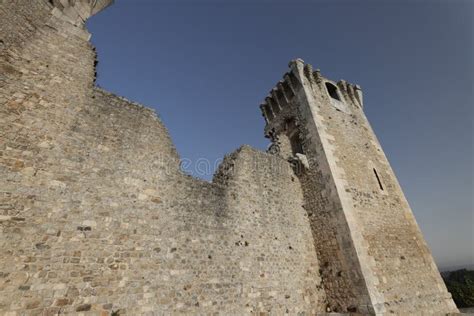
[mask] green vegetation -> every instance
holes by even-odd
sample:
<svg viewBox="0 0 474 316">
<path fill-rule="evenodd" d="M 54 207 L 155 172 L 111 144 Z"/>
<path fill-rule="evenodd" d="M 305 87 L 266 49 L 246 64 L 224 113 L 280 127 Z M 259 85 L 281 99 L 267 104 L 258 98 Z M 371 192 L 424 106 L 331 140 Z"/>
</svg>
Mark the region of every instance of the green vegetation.
<svg viewBox="0 0 474 316">
<path fill-rule="evenodd" d="M 474 307 L 474 271 L 463 269 L 442 274 L 449 292 L 451 293 L 456 304 L 459 308 L 470 307 Z"/>
</svg>

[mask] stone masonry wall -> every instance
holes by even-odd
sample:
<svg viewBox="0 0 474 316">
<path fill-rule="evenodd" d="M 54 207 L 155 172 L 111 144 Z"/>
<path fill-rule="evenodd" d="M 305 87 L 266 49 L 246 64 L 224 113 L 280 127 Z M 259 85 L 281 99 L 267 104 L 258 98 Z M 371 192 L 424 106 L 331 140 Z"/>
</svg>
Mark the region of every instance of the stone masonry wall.
<svg viewBox="0 0 474 316">
<path fill-rule="evenodd" d="M 370 276 L 364 276 L 371 279 L 373 284 L 368 286 L 373 295 L 372 300 L 377 310 L 392 313 L 412 313 L 421 311 L 435 313 L 457 310 L 450 295 L 447 291 L 427 246 L 393 172 L 362 110 L 362 106 L 355 97 L 351 86 L 343 81 L 337 83 L 342 100 L 338 101 L 331 98 L 321 80 L 319 84 L 312 79 L 312 91 L 319 119 L 329 140 L 330 147 L 325 149 L 331 152 L 336 168 L 336 180 L 342 189 L 339 194 L 348 213 L 352 213 L 352 229 L 360 230 L 362 239 L 361 243 L 367 252 L 362 265 L 367 266 Z"/>
<path fill-rule="evenodd" d="M 307 214 L 303 208 L 303 193 L 291 166 L 283 159 L 244 146 L 226 159 L 211 184 L 180 173 L 178 155 L 163 124 L 152 110 L 94 87 L 95 51 L 87 40 L 88 34 L 81 26 L 73 25 L 61 18 L 48 1 L 23 1 L 1 1 L 0 15 L 12 23 L 1 23 L 0 82 L 0 315 L 48 315 L 78 313 L 107 315 L 119 309 L 122 314 L 216 313 L 235 314 L 266 312 L 278 314 L 314 313 L 326 311 L 327 299 L 319 275 L 319 265 Z"/>
<path fill-rule="evenodd" d="M 21 47 L 25 45 L 28 41 L 36 32 L 39 26 L 44 25 L 50 17 L 52 8 L 46 1 L 9 0 L 11 1 L 2 1 L 0 8 L 0 18 L 2 22 L 0 25 L 0 32 L 1 36 L 0 41 L 0 54 L 8 47 L 12 46 Z"/>
<path fill-rule="evenodd" d="M 319 266 L 306 212 L 303 208 L 303 195 L 297 178 L 289 164 L 281 158 L 243 147 L 236 157 L 227 157 L 217 174 L 216 182 L 220 184 L 223 178 L 226 186 L 226 204 L 229 210 L 226 216 L 231 217 L 233 241 L 232 245 L 238 246 L 234 250 L 230 249 L 232 258 L 238 262 L 243 280 L 242 285 L 244 293 L 250 298 L 238 303 L 247 306 L 259 306 L 246 310 L 250 312 L 267 311 L 275 314 L 307 312 L 311 314 L 325 312 L 327 304 L 319 275 Z M 229 179 L 226 174 L 234 174 Z"/>
<path fill-rule="evenodd" d="M 456 311 L 394 174 L 362 110 L 361 90 L 343 81 L 336 83 L 324 78 L 301 61 L 292 62 L 290 71 L 271 93 L 262 107 L 267 122 L 266 133 L 274 142 L 273 155 L 244 146 L 225 158 L 211 183 L 195 179 L 179 171 L 179 158 L 166 129 L 154 111 L 95 87 L 95 50 L 88 41 L 90 35 L 82 24 L 84 19 L 110 4 L 111 0 L 95 1 L 2 0 L 0 4 L 0 188 L 0 315 L 50 315 L 75 313 L 108 315 L 118 310 L 123 314 L 233 314 L 264 313 L 315 314 L 329 311 L 371 313 L 444 313 Z M 325 83 L 332 83 L 338 90 L 340 102 L 329 96 Z"/>
<path fill-rule="evenodd" d="M 266 133 L 277 146 L 286 135 L 294 135 L 296 129 L 298 137 L 286 137 L 293 144 L 281 146 L 279 155 L 296 161 L 305 166 L 298 173 L 304 193 L 305 207 L 309 215 L 321 269 L 321 276 L 329 305 L 328 309 L 332 311 L 345 312 L 410 314 L 415 313 L 439 314 L 457 312 L 456 307 L 442 280 L 427 246 L 393 172 L 362 110 L 363 102 L 360 87 L 341 81 L 336 83 L 324 78 L 301 60 L 290 62 L 290 70 L 272 91 L 261 107 L 267 122 Z M 295 152 L 295 148 L 302 148 L 302 152 Z M 290 146 L 293 152 L 287 152 Z"/>
<path fill-rule="evenodd" d="M 305 167 L 298 163 L 298 177 L 304 193 L 304 207 L 309 217 L 315 247 L 320 264 L 320 273 L 328 301 L 327 312 L 353 312 L 372 313 L 369 295 L 364 282 L 356 251 L 352 242 L 348 226 L 339 200 L 336 186 L 332 176 L 328 160 L 323 144 L 323 139 L 318 128 L 314 123 L 307 98 L 307 92 L 298 75 L 297 64 L 291 63 L 292 67 L 290 71 L 271 93 L 272 97 L 265 100 L 262 108 L 267 117 L 273 112 L 273 119 L 267 120 L 266 132 L 273 142 L 279 144 L 278 156 L 288 157 L 294 155 L 291 144 L 287 144 L 289 138 L 284 135 L 296 128 L 299 135 L 298 139 L 309 164 Z"/>
</svg>

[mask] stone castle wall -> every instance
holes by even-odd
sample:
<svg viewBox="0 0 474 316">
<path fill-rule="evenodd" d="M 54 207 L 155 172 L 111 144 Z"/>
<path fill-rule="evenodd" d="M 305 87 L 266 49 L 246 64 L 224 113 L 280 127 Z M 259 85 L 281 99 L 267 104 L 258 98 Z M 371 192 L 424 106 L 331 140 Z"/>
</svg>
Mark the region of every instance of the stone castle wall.
<svg viewBox="0 0 474 316">
<path fill-rule="evenodd" d="M 373 132 L 362 109 L 363 105 L 356 95 L 357 88 L 343 81 L 337 83 L 341 101 L 334 100 L 327 94 L 323 78 L 312 78 L 310 71 L 307 72 L 312 91 L 314 116 L 320 125 L 319 130 L 320 137 L 326 140 L 324 147 L 326 156 L 330 162 L 334 179 L 349 228 L 351 238 L 357 251 L 362 273 L 375 311 L 401 314 L 420 312 L 437 313 L 457 310 L 448 293 L 409 206 L 384 153 Z"/>
<path fill-rule="evenodd" d="M 351 92 L 352 87 L 343 81 L 337 84 L 346 109 L 339 110 L 332 103 L 337 102 L 328 95 L 324 86 L 313 81 L 314 103 L 317 107 L 317 117 L 324 130 L 324 137 L 329 140 L 326 146 L 326 155 L 332 155 L 336 177 L 335 181 L 339 184 L 339 195 L 346 213 L 346 217 L 351 223 L 352 236 L 361 236 L 359 247 L 364 249 L 364 254 L 358 249 L 361 264 L 368 271 L 363 271 L 375 310 L 405 314 L 422 311 L 437 313 L 448 310 L 456 310 L 451 297 L 447 291 L 428 248 L 393 172 L 366 118 L 361 105 Z"/>
<path fill-rule="evenodd" d="M 308 212 L 320 263 L 322 280 L 331 310 L 340 312 L 387 313 L 407 314 L 418 313 L 438 314 L 458 311 L 440 276 L 433 259 L 392 170 L 363 112 L 363 102 L 360 87 L 351 85 L 344 81 L 336 83 L 324 78 L 301 60 L 290 62 L 290 70 L 272 91 L 261 107 L 267 122 L 266 132 L 274 144 L 280 146 L 279 155 L 285 157 L 304 154 L 305 166 L 299 176 L 304 192 L 305 208 Z"/>
<path fill-rule="evenodd" d="M 123 314 L 215 313 L 232 314 L 264 313 L 283 314 L 338 312 L 377 314 L 445 313 L 456 311 L 394 174 L 364 114 L 361 89 L 342 81 L 336 83 L 326 79 L 299 60 L 292 62 L 289 71 L 261 106 L 267 123 L 266 134 L 275 143 L 270 155 L 245 146 L 225 157 L 211 184 L 183 174 L 179 167 L 179 157 L 166 129 L 154 111 L 95 87 L 96 55 L 83 21 L 112 1 L 74 0 L 5 0 L 0 3 L 0 190 L 0 315 L 54 315 L 63 313 L 110 314 L 118 309 Z M 330 97 L 326 84 L 331 84 L 337 96 Z"/>
<path fill-rule="evenodd" d="M 239 314 L 255 312 L 292 313 L 326 311 L 327 301 L 319 273 L 319 265 L 307 214 L 303 207 L 303 191 L 289 163 L 282 158 L 257 151 L 245 146 L 226 158 L 211 184 L 180 173 L 179 158 L 165 128 L 153 111 L 94 87 L 95 52 L 89 41 L 87 31 L 67 18 L 63 19 L 50 1 L 1 1 L 0 8 L 0 137 L 0 315 L 50 315 L 69 313 L 108 314 L 119 309 L 123 314 L 184 313 L 216 313 Z"/>
</svg>

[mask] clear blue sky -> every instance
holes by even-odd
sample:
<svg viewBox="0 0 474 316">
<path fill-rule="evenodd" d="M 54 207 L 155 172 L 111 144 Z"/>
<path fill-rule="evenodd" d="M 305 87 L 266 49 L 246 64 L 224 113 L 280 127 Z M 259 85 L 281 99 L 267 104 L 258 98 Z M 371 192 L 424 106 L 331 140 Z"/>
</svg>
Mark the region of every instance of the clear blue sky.
<svg viewBox="0 0 474 316">
<path fill-rule="evenodd" d="M 263 137 L 264 122 L 258 106 L 267 93 L 286 71 L 289 60 L 300 57 L 331 79 L 343 79 L 363 86 L 366 113 L 396 173 L 440 268 L 474 265 L 473 206 L 473 17 L 474 1 L 370 1 L 170 0 L 118 0 L 115 4 L 90 20 L 88 26 L 99 57 L 98 84 L 108 90 L 156 109 L 169 130 L 181 157 L 196 161 L 199 157 L 215 161 L 245 143 L 265 150 L 268 141 Z M 209 180 L 211 174 L 200 176 Z"/>
</svg>

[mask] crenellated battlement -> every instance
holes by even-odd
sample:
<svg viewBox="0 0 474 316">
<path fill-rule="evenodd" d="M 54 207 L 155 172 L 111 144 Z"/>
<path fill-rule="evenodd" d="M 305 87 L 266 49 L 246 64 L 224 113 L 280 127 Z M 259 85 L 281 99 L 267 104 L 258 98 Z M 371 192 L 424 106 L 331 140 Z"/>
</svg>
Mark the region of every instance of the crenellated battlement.
<svg viewBox="0 0 474 316">
<path fill-rule="evenodd" d="M 270 151 L 274 151 L 275 147 L 279 151 L 284 150 L 283 156 L 292 156 L 294 153 L 289 152 L 289 147 L 298 148 L 303 144 L 291 144 L 292 140 L 288 145 L 283 144 L 289 142 L 284 138 L 297 139 L 294 136 L 298 131 L 297 127 L 300 125 L 301 115 L 299 114 L 298 105 L 301 101 L 297 96 L 303 88 L 303 84 L 301 74 L 309 85 L 311 93 L 317 98 L 324 100 L 323 104 L 329 104 L 339 111 L 345 112 L 347 114 L 361 110 L 363 106 L 362 91 L 359 85 L 351 84 L 344 80 L 335 81 L 325 78 L 321 73 L 319 69 L 313 70 L 312 64 L 305 64 L 302 59 L 296 59 L 289 62 L 289 70 L 277 84 L 271 90 L 260 106 L 261 111 L 266 123 L 264 131 L 265 137 L 269 138 L 275 146 L 271 147 Z"/>
<path fill-rule="evenodd" d="M 297 79 L 296 72 L 296 64 L 303 64 L 304 73 L 309 82 L 313 85 L 319 87 L 316 91 L 333 99 L 342 103 L 347 103 L 358 108 L 363 108 L 363 94 L 360 86 L 355 84 L 351 84 L 344 80 L 340 80 L 336 82 L 322 76 L 319 69 L 313 70 L 312 64 L 306 64 L 300 59 L 296 59 L 289 63 L 290 70 L 283 77 L 271 90 L 260 106 L 261 111 L 266 123 L 265 134 L 269 138 L 268 131 L 273 128 L 284 120 L 288 119 L 289 109 L 293 107 L 292 103 L 296 93 L 301 87 L 301 82 Z"/>
</svg>

